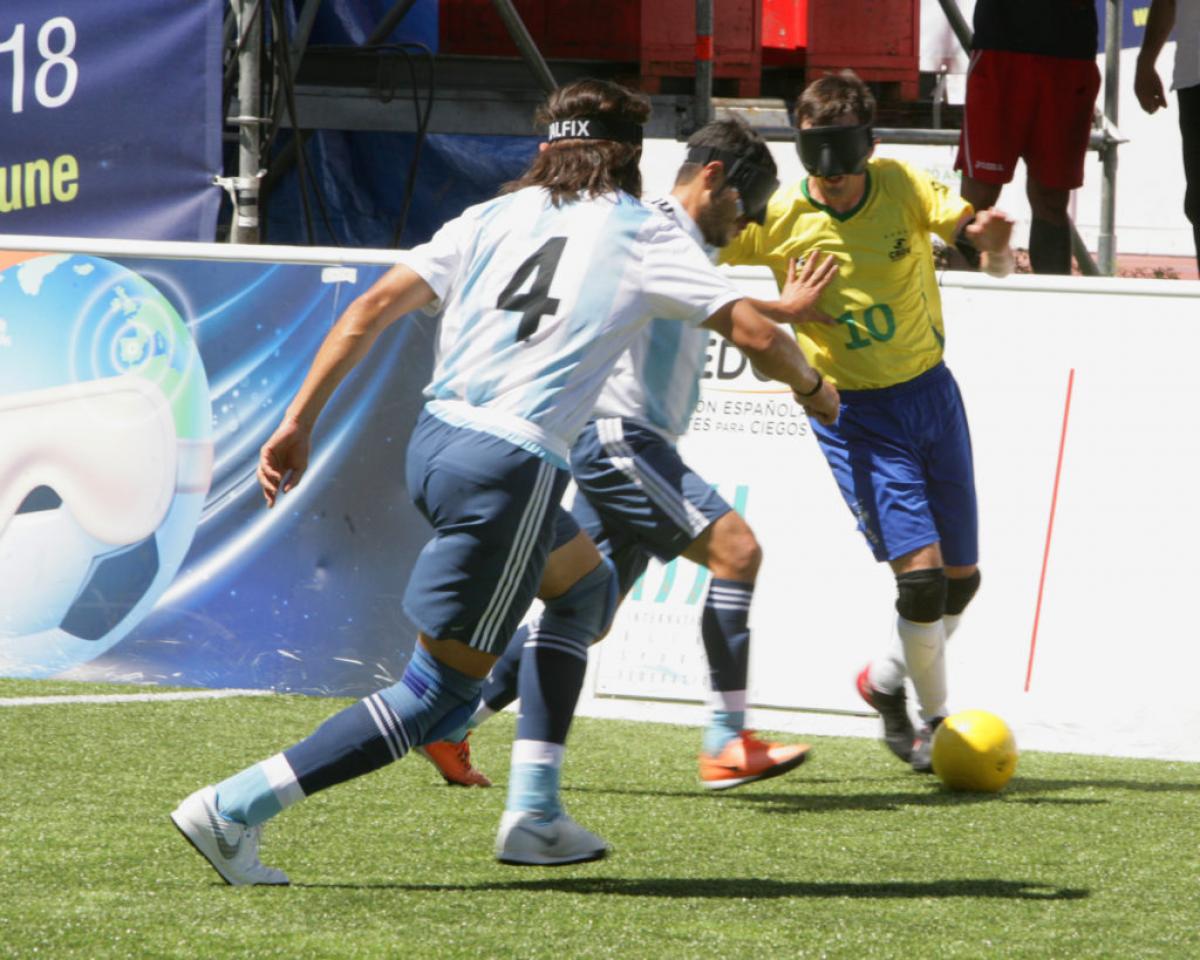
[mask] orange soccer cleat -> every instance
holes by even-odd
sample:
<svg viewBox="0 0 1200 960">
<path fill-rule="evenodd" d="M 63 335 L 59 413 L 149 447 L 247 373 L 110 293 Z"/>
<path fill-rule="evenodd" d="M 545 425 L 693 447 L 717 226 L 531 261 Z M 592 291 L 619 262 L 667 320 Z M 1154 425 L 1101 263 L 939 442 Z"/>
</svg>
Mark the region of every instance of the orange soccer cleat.
<svg viewBox="0 0 1200 960">
<path fill-rule="evenodd" d="M 763 741 L 754 736 L 752 731 L 744 730 L 716 755 L 701 754 L 699 760 L 700 778 L 704 787 L 714 790 L 726 789 L 784 774 L 805 762 L 812 749 L 806 744 L 787 745 Z"/>
<path fill-rule="evenodd" d="M 460 741 L 438 741 L 418 747 L 417 751 L 435 766 L 449 785 L 468 786 L 489 787 L 493 784 L 486 775 L 471 765 L 469 733 Z"/>
</svg>

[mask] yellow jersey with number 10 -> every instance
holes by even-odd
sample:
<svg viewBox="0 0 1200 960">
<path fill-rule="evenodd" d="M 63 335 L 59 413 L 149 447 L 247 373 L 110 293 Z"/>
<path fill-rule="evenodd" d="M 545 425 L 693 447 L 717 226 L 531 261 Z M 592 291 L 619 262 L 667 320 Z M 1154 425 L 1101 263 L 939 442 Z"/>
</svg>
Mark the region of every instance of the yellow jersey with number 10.
<svg viewBox="0 0 1200 960">
<path fill-rule="evenodd" d="M 939 183 L 899 161 L 876 158 L 867 164 L 865 193 L 857 207 L 839 214 L 809 197 L 806 179 L 776 192 L 770 201 L 764 225 L 752 223 L 721 253 L 721 263 L 768 265 L 782 288 L 790 258 L 803 260 L 818 253 L 835 255 L 839 266 L 837 274 L 816 305 L 836 321 L 833 325 L 807 323 L 797 327 L 797 339 L 810 363 L 841 389 L 874 389 L 905 382 L 935 366 L 942 358 L 944 329 L 929 236 L 934 232 L 951 244 L 958 226 L 974 209 Z"/>
</svg>

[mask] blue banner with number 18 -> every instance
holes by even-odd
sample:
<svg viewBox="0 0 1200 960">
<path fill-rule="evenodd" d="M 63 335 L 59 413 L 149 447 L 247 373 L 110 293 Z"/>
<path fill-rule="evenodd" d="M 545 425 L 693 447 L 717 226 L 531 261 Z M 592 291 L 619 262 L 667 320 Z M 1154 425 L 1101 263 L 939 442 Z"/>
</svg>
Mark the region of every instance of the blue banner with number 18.
<svg viewBox="0 0 1200 960">
<path fill-rule="evenodd" d="M 212 240 L 221 191 L 212 181 L 221 168 L 221 0 L 140 0 L 136 3 L 99 3 L 94 0 L 6 0 L 0 4 L 0 233 L 112 237 L 155 240 Z"/>
</svg>

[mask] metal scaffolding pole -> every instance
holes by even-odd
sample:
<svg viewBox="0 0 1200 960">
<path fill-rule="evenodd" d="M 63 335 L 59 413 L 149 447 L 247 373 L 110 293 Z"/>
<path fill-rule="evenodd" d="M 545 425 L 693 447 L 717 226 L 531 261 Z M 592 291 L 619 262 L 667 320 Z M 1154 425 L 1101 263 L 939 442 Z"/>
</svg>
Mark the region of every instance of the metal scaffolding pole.
<svg viewBox="0 0 1200 960">
<path fill-rule="evenodd" d="M 400 0 L 380 21 L 366 40 L 364 46 L 370 46 L 385 42 L 394 29 L 405 17 L 415 3 L 415 0 Z"/>
<path fill-rule="evenodd" d="M 259 180 L 261 168 L 261 136 L 262 116 L 261 59 L 263 34 L 261 0 L 235 0 L 239 43 L 238 66 L 238 115 L 233 119 L 239 129 L 238 174 L 234 181 L 232 194 L 234 207 L 229 239 L 233 243 L 256 243 L 260 240 L 259 223 Z"/>
<path fill-rule="evenodd" d="M 293 69 L 293 78 L 298 71 L 300 63 L 309 40 L 322 0 L 306 0 L 297 20 L 296 28 L 291 47 L 291 61 Z"/>
<path fill-rule="evenodd" d="M 712 120 L 714 115 L 713 101 L 714 55 L 714 44 L 713 40 L 714 24 L 713 0 L 696 0 L 696 39 L 695 62 L 694 116 L 695 126 L 699 128 Z"/>
<path fill-rule="evenodd" d="M 964 50 L 970 52 L 973 41 L 973 36 L 971 28 L 964 17 L 955 0 L 939 0 L 940 5 L 952 29 Z"/>
<path fill-rule="evenodd" d="M 1117 143 L 1110 140 L 1106 148 L 1102 151 L 1103 173 L 1100 232 L 1098 242 L 1099 268 L 1103 274 L 1113 276 L 1116 269 L 1115 207 L 1117 163 Z M 1119 81 L 1122 23 L 1122 5 L 1120 0 L 1106 0 L 1106 45 L 1104 99 L 1104 113 L 1106 124 L 1115 128 L 1118 118 Z"/>
<path fill-rule="evenodd" d="M 504 22 L 508 31 L 537 80 L 547 94 L 553 92 L 558 85 L 519 14 L 510 0 L 493 0 L 494 6 Z"/>
</svg>

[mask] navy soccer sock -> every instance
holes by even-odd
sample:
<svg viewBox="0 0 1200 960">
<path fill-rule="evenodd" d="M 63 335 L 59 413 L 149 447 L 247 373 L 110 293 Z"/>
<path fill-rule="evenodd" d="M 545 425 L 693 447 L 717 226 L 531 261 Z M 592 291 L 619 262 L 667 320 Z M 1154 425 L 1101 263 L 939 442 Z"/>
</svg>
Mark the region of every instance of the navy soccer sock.
<svg viewBox="0 0 1200 960">
<path fill-rule="evenodd" d="M 561 596 L 548 601 L 542 615 L 531 626 L 521 652 L 517 686 L 521 704 L 510 769 L 508 804 L 510 810 L 535 811 L 549 817 L 562 811 L 558 796 L 559 776 L 565 742 L 586 674 L 588 649 L 592 641 L 605 633 L 615 609 L 616 591 L 615 569 L 606 560 Z"/>
<path fill-rule="evenodd" d="M 755 584 L 713 577 L 706 597 L 701 622 L 701 634 L 710 670 L 710 680 L 714 701 L 709 723 L 704 736 L 704 751 L 714 756 L 744 728 L 750 635 L 748 617 Z"/>
<path fill-rule="evenodd" d="M 342 710 L 324 722 L 310 736 L 268 761 L 254 766 L 217 785 L 218 811 L 229 819 L 253 825 L 269 818 L 289 803 L 336 784 L 370 772 L 401 758 L 412 748 L 442 737 L 446 731 L 461 727 L 477 703 L 481 681 L 444 666 L 418 644 L 401 681 Z"/>
<path fill-rule="evenodd" d="M 517 686 L 521 705 L 517 728 L 517 739 L 564 744 L 582 687 L 587 666 L 588 640 L 562 637 L 542 632 L 535 626 L 522 648 Z"/>
<path fill-rule="evenodd" d="M 588 641 L 540 633 L 536 624 L 523 646 L 518 681 L 518 689 L 521 705 L 511 759 L 507 809 L 536 812 L 548 818 L 561 813 L 559 795 L 560 773 L 566 739 L 586 673 Z"/>
</svg>

